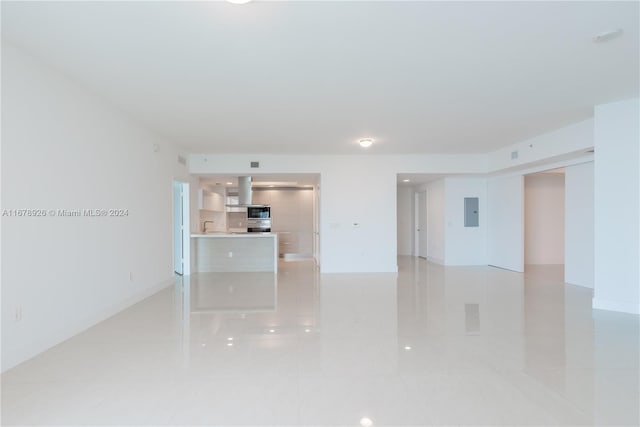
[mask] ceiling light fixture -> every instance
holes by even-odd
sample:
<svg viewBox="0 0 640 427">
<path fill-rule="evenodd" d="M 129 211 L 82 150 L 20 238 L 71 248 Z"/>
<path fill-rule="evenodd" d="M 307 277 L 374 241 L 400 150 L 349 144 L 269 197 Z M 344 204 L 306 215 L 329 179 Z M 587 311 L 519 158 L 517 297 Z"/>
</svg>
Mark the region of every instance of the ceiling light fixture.
<svg viewBox="0 0 640 427">
<path fill-rule="evenodd" d="M 373 420 L 367 417 L 363 417 L 360 421 L 360 425 L 363 427 L 369 427 L 373 426 Z"/>
<path fill-rule="evenodd" d="M 363 138 L 358 141 L 359 145 L 364 148 L 368 148 L 369 147 L 373 144 L 374 140 L 371 138 Z"/>
<path fill-rule="evenodd" d="M 411 179 L 404 179 L 402 181 L 406 183 L 411 181 L 409 180 Z"/>
<path fill-rule="evenodd" d="M 225 184 L 229 185 L 233 185 L 233 182 L 228 182 Z"/>
<path fill-rule="evenodd" d="M 602 43 L 607 42 L 619 37 L 623 34 L 623 30 L 621 27 L 617 29 L 603 32 L 598 34 L 593 37 L 593 42 L 596 43 Z"/>
</svg>

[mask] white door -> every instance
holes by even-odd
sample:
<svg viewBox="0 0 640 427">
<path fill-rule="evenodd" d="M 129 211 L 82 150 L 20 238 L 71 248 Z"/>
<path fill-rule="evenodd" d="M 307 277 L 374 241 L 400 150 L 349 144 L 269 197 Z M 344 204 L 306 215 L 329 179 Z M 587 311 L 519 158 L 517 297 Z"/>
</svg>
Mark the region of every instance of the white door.
<svg viewBox="0 0 640 427">
<path fill-rule="evenodd" d="M 424 258 L 427 258 L 427 240 L 428 236 L 427 229 L 427 201 L 426 192 L 423 191 L 416 193 L 416 218 L 417 216 L 416 226 L 417 256 Z"/>
<path fill-rule="evenodd" d="M 488 180 L 487 187 L 488 192 L 487 197 L 488 245 L 488 264 L 494 266 L 519 272 L 524 272 L 524 176 L 513 176 L 492 178 Z"/>
<path fill-rule="evenodd" d="M 183 274 L 183 262 L 184 258 L 183 243 L 184 238 L 183 236 L 184 222 L 182 192 L 182 183 L 174 181 L 173 186 L 173 215 L 174 221 L 173 226 L 174 256 L 174 272 L 181 275 Z"/>
</svg>

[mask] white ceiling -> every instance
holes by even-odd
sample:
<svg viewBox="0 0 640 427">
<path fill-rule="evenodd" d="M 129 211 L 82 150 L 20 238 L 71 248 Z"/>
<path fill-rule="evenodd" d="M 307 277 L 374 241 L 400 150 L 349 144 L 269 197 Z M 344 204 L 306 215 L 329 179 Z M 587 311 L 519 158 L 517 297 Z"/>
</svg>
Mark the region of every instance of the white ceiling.
<svg viewBox="0 0 640 427">
<path fill-rule="evenodd" d="M 140 121 L 193 152 L 332 154 L 362 153 L 355 140 L 368 136 L 378 140 L 369 153 L 482 153 L 591 116 L 593 105 L 639 95 L 639 2 L 255 2 L 242 6 L 219 2 L 2 2 L 2 36 L 75 80 Z M 623 37 L 601 45 L 591 42 L 597 33 L 623 27 Z"/>
</svg>

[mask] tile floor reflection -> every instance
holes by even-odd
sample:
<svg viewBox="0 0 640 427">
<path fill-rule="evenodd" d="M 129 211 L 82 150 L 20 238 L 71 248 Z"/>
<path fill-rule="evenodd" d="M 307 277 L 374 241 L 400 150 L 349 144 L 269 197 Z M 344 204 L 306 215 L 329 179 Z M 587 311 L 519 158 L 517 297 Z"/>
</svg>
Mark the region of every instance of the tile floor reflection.
<svg viewBox="0 0 640 427">
<path fill-rule="evenodd" d="M 174 287 L 166 289 L 2 375 L 2 425 L 130 425 L 134 424 L 185 425 L 376 425 L 639 425 L 639 316 L 591 310 L 591 290 L 563 284 L 561 268 L 531 266 L 524 275 L 488 267 L 444 267 L 411 257 L 399 257 L 399 274 L 318 274 L 312 262 L 282 262 L 279 275 L 256 273 L 201 274 L 178 279 Z"/>
</svg>

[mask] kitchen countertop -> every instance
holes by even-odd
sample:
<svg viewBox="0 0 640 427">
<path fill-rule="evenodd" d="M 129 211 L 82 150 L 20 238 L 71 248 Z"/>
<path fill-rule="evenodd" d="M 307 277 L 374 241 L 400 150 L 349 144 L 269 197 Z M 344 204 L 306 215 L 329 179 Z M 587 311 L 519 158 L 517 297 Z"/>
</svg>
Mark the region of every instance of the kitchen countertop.
<svg viewBox="0 0 640 427">
<path fill-rule="evenodd" d="M 266 232 L 211 232 L 209 233 L 197 233 L 191 234 L 191 238 L 266 238 L 278 236 L 276 233 Z"/>
</svg>

